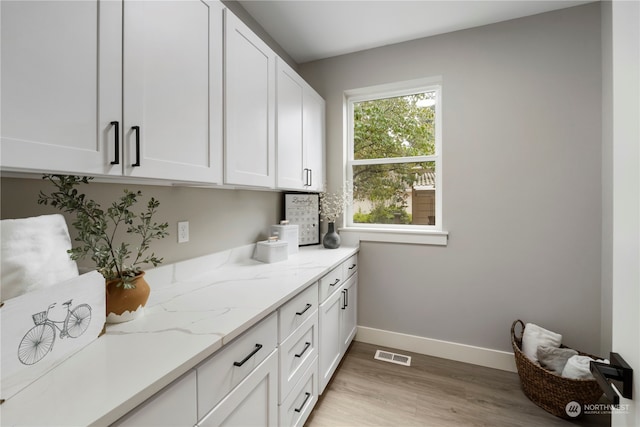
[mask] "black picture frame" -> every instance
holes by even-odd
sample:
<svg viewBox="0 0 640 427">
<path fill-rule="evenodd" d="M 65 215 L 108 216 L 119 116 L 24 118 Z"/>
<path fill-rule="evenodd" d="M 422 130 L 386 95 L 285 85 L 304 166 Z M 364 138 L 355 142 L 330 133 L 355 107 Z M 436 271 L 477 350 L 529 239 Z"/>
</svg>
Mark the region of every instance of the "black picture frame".
<svg viewBox="0 0 640 427">
<path fill-rule="evenodd" d="M 320 208 L 319 193 L 285 192 L 283 199 L 283 205 L 284 217 L 291 224 L 297 224 L 299 228 L 298 232 L 299 246 L 308 246 L 320 244 Z"/>
</svg>

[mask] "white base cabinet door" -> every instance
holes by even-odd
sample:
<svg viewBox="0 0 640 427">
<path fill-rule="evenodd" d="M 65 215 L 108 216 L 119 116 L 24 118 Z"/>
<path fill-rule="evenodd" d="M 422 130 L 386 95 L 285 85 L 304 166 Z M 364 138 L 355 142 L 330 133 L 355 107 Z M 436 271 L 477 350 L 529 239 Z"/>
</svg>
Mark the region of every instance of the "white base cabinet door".
<svg viewBox="0 0 640 427">
<path fill-rule="evenodd" d="M 162 426 L 193 426 L 197 420 L 196 393 L 196 372 L 192 370 L 174 382 L 112 425 L 113 427 Z"/>
<path fill-rule="evenodd" d="M 86 174 L 122 174 L 119 145 L 122 111 L 121 84 L 122 62 L 121 54 L 122 38 L 122 1 L 0 1 L 1 29 L 1 144 L 0 166 L 5 170 Z"/>
<path fill-rule="evenodd" d="M 356 272 L 345 284 L 342 291 L 341 318 L 341 325 L 340 323 L 342 353 L 344 354 L 348 348 L 356 334 L 357 330 L 357 301 L 358 279 L 358 275 Z"/>
<path fill-rule="evenodd" d="M 208 414 L 196 425 L 202 427 L 227 426 L 247 427 L 252 426 L 277 426 L 278 420 L 278 353 L 275 349 L 270 356 L 264 361 L 230 393 Z"/>
<path fill-rule="evenodd" d="M 333 293 L 320 305 L 319 312 L 319 342 L 318 346 L 319 352 L 319 392 L 322 393 L 330 380 L 338 365 L 341 359 L 342 342 L 340 334 L 340 325 L 343 299 L 342 286 Z"/>
<path fill-rule="evenodd" d="M 319 341 L 318 345 L 319 355 L 319 384 L 319 393 L 322 394 L 355 336 L 357 331 L 357 298 L 358 276 L 356 269 L 358 259 L 352 258 L 320 279 L 320 298 L 325 298 L 319 307 Z M 344 276 L 349 276 L 345 282 L 338 286 Z M 334 283 L 338 288 L 331 292 Z"/>
</svg>

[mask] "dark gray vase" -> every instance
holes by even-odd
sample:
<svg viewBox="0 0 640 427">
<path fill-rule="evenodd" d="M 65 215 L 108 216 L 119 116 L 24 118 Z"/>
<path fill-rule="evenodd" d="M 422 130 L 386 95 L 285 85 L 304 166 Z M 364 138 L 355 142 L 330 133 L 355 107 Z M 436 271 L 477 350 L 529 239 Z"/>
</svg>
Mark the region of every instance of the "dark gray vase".
<svg viewBox="0 0 640 427">
<path fill-rule="evenodd" d="M 323 239 L 323 247 L 330 249 L 335 249 L 340 247 L 341 240 L 339 234 L 335 231 L 335 227 L 334 222 L 328 222 L 328 231 L 325 235 Z"/>
</svg>

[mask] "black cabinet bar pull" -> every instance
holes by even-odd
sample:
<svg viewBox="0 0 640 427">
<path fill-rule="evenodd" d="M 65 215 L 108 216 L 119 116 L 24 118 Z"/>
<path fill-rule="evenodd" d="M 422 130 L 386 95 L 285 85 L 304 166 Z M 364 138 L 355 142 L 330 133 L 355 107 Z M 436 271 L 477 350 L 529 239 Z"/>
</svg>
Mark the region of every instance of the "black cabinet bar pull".
<svg viewBox="0 0 640 427">
<path fill-rule="evenodd" d="M 305 396 L 306 396 L 302 404 L 299 408 L 295 408 L 294 411 L 297 412 L 301 412 L 302 410 L 305 406 L 308 400 L 311 396 L 312 395 L 308 392 L 305 392 Z"/>
<path fill-rule="evenodd" d="M 335 282 L 330 284 L 329 286 L 333 287 L 334 286 L 340 282 L 340 279 L 338 278 L 336 278 Z"/>
<path fill-rule="evenodd" d="M 293 355 L 296 357 L 302 357 L 302 356 L 307 350 L 310 347 L 311 343 L 306 341 L 305 346 L 301 353 Z"/>
<path fill-rule="evenodd" d="M 355 268 L 356 266 L 356 264 L 352 264 L 352 266 L 351 266 L 347 269 L 351 270 Z"/>
<path fill-rule="evenodd" d="M 305 180 L 304 186 L 308 186 L 310 185 L 309 180 L 309 173 L 310 169 L 306 168 L 304 168 Z"/>
<path fill-rule="evenodd" d="M 297 315 L 301 315 L 305 313 L 308 309 L 312 307 L 312 304 L 307 303 L 305 307 L 302 311 L 294 313 Z"/>
<path fill-rule="evenodd" d="M 343 298 L 343 302 L 342 300 L 343 306 L 340 308 L 344 310 L 348 305 L 348 303 L 347 290 L 345 289 L 342 290 Z"/>
<path fill-rule="evenodd" d="M 308 169 L 308 184 L 306 185 L 311 186 L 312 186 L 312 169 Z"/>
<path fill-rule="evenodd" d="M 116 129 L 114 129 L 115 135 L 115 147 L 114 156 L 115 160 L 111 161 L 111 165 L 115 165 L 119 164 L 119 156 L 120 158 L 119 149 L 120 144 L 119 139 L 119 122 L 117 121 L 113 121 L 109 123 Z"/>
<path fill-rule="evenodd" d="M 136 147 L 136 161 L 130 166 L 135 167 L 139 167 L 140 165 L 140 127 L 138 126 L 132 126 L 132 130 L 136 133 L 136 137 L 135 141 Z"/>
<path fill-rule="evenodd" d="M 256 344 L 254 350 L 241 361 L 239 362 L 234 362 L 234 366 L 240 367 L 241 366 L 245 363 L 260 350 L 263 346 L 260 344 Z"/>
</svg>

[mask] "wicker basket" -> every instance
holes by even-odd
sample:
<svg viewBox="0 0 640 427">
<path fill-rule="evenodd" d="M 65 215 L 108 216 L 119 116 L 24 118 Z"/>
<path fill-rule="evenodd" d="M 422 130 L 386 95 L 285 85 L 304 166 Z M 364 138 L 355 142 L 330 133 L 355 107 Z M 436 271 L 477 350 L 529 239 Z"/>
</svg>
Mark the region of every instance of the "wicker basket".
<svg viewBox="0 0 640 427">
<path fill-rule="evenodd" d="M 511 328 L 511 338 L 517 369 L 524 394 L 533 402 L 553 415 L 566 419 L 573 418 L 568 415 L 566 409 L 569 402 L 577 402 L 582 406 L 597 403 L 603 393 L 595 379 L 591 380 L 565 378 L 553 372 L 543 368 L 529 359 L 522 351 L 522 331 L 524 331 L 524 323 L 520 320 L 515 320 Z M 518 322 L 521 326 L 521 336 L 516 338 L 515 329 Z M 579 354 L 597 359 L 599 358 L 579 351 Z"/>
</svg>

